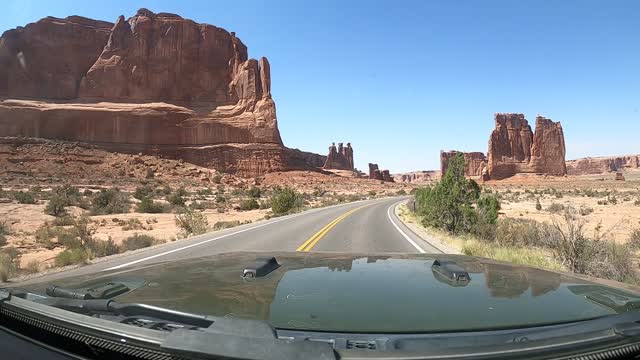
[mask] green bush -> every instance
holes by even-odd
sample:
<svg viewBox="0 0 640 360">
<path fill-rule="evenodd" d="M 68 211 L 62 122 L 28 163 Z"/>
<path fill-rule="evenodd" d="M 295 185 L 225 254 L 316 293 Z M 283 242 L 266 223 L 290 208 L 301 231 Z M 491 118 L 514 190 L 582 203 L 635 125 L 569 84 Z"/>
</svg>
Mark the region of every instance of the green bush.
<svg viewBox="0 0 640 360">
<path fill-rule="evenodd" d="M 294 189 L 286 187 L 287 188 L 277 188 L 273 190 L 273 194 L 271 198 L 271 207 L 274 214 L 280 215 L 290 213 L 295 211 L 299 209 L 303 206 L 303 201 L 301 196 Z"/>
<path fill-rule="evenodd" d="M 239 206 L 240 210 L 247 211 L 245 210 L 250 210 L 259 209 L 260 207 L 259 203 L 253 198 L 249 199 L 248 199 L 241 201 Z"/>
<path fill-rule="evenodd" d="M 121 252 L 121 248 L 110 238 L 106 241 L 92 239 L 85 244 L 85 248 L 90 258 L 101 257 L 113 255 L 117 254 Z"/>
<path fill-rule="evenodd" d="M 464 175 L 465 161 L 462 154 L 458 153 L 450 159 L 449 166 L 446 173 L 441 180 L 432 187 L 423 188 L 418 190 L 415 196 L 418 213 L 422 218 L 423 225 L 445 230 L 453 234 L 471 232 L 478 221 L 478 213 L 473 206 L 480 197 L 480 188 L 475 181 L 467 179 Z"/>
<path fill-rule="evenodd" d="M 84 248 L 72 248 L 74 249 L 65 250 L 60 253 L 55 257 L 54 261 L 55 265 L 59 267 L 77 264 L 86 264 L 89 259 L 89 255 Z"/>
<path fill-rule="evenodd" d="M 401 195 L 405 195 L 407 194 L 405 190 L 403 189 L 401 189 L 397 191 L 396 194 L 396 195 L 403 196 Z"/>
<path fill-rule="evenodd" d="M 139 230 L 144 229 L 144 226 L 141 221 L 137 218 L 131 218 L 126 221 L 122 227 L 123 232 L 124 231 L 133 230 Z"/>
<path fill-rule="evenodd" d="M 186 237 L 193 235 L 197 235 L 205 233 L 208 229 L 208 222 L 205 215 L 201 213 L 185 207 L 181 209 L 181 212 L 175 216 L 175 220 L 176 224 L 181 230 L 181 236 Z"/>
<path fill-rule="evenodd" d="M 148 185 L 144 185 L 136 188 L 133 197 L 139 200 L 141 200 L 144 198 L 152 198 L 154 194 L 154 190 L 155 190 L 152 186 Z"/>
<path fill-rule="evenodd" d="M 0 247 L 6 245 L 7 242 L 6 235 L 10 234 L 10 225 L 7 221 L 1 220 L 0 221 Z"/>
<path fill-rule="evenodd" d="M 637 229 L 633 229 L 629 237 L 627 244 L 630 248 L 631 249 L 635 251 L 640 250 L 640 228 L 635 228 Z"/>
<path fill-rule="evenodd" d="M 19 254 L 16 250 L 12 248 L 13 249 L 0 249 L 0 281 L 6 282 L 10 278 L 14 276 L 16 272 L 19 267 Z"/>
<path fill-rule="evenodd" d="M 536 199 L 536 204 L 535 206 L 537 211 L 541 211 L 542 210 L 542 206 L 539 200 L 540 199 Z"/>
<path fill-rule="evenodd" d="M 154 202 L 150 197 L 143 197 L 138 205 L 137 210 L 140 213 L 161 213 L 165 212 L 166 208 L 163 204 Z"/>
<path fill-rule="evenodd" d="M 546 210 L 552 213 L 559 213 L 565 210 L 565 206 L 561 204 L 556 203 L 552 203 Z"/>
<path fill-rule="evenodd" d="M 92 215 L 107 214 L 128 213 L 130 206 L 128 195 L 116 188 L 104 190 L 102 190 L 93 197 L 91 204 L 91 211 Z"/>
<path fill-rule="evenodd" d="M 53 222 L 52 222 L 54 226 L 68 226 L 73 225 L 75 221 L 73 217 L 67 214 L 63 214 L 65 215 L 54 218 Z"/>
<path fill-rule="evenodd" d="M 53 195 L 48 202 L 46 206 L 44 211 L 46 214 L 58 217 L 66 214 L 66 207 L 70 204 L 64 197 L 57 195 Z"/>
<path fill-rule="evenodd" d="M 32 193 L 28 192 L 26 192 L 18 191 L 13 194 L 15 199 L 16 200 L 21 204 L 34 204 L 37 202 L 36 201 Z"/>
<path fill-rule="evenodd" d="M 185 206 L 186 201 L 185 198 L 188 194 L 188 193 L 184 188 L 180 188 L 167 197 L 167 201 L 171 204 L 177 206 Z"/>
<path fill-rule="evenodd" d="M 122 246 L 122 250 L 129 251 L 138 249 L 152 246 L 158 244 L 163 243 L 164 242 L 154 237 L 149 235 L 139 234 L 135 234 L 127 238 L 123 241 Z"/>
<path fill-rule="evenodd" d="M 224 203 L 228 200 L 222 195 L 217 195 L 216 198 L 216 203 Z"/>
<path fill-rule="evenodd" d="M 254 198 L 256 199 L 261 197 L 261 194 L 262 192 L 260 188 L 253 186 L 255 187 L 252 187 L 246 192 L 249 197 Z"/>
</svg>

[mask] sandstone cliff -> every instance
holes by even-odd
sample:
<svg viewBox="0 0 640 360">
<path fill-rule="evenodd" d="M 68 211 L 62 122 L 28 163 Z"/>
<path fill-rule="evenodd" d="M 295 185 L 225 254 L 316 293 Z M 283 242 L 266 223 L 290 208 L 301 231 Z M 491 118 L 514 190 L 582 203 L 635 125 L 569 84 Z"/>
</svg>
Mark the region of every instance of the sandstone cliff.
<svg viewBox="0 0 640 360">
<path fill-rule="evenodd" d="M 347 143 L 346 147 L 343 146 L 343 143 L 339 143 L 337 149 L 334 142 L 329 148 L 329 151 L 322 169 L 354 170 L 353 149 L 350 143 Z"/>
<path fill-rule="evenodd" d="M 462 153 L 465 160 L 465 176 L 481 176 L 483 172 L 487 165 L 487 161 L 484 153 L 480 152 L 466 152 Z M 440 153 L 440 170 L 441 174 L 445 174 L 447 170 L 450 159 L 458 153 L 458 151 L 453 150 L 448 152 L 442 151 Z"/>
<path fill-rule="evenodd" d="M 568 160 L 566 163 L 568 175 L 579 175 L 598 174 L 612 172 L 616 172 L 624 170 L 640 168 L 640 155 L 627 155 L 625 156 L 599 157 L 590 157 L 573 160 Z"/>
<path fill-rule="evenodd" d="M 495 118 L 495 128 L 491 134 L 488 147 L 488 174 L 491 179 L 503 179 L 519 173 L 535 173 L 555 175 L 563 175 L 567 173 L 565 162 L 565 145 L 563 131 L 559 122 L 554 122 L 542 116 L 536 116 L 536 130 L 534 134 L 523 114 L 506 113 L 496 113 Z"/>
<path fill-rule="evenodd" d="M 395 182 L 412 183 L 422 183 L 434 181 L 440 177 L 440 171 L 416 171 L 414 172 L 402 173 L 393 175 Z"/>
<path fill-rule="evenodd" d="M 114 151 L 151 153 L 169 157 L 178 157 L 190 162 L 246 176 L 257 176 L 269 171 L 284 170 L 287 166 L 287 156 L 278 131 L 275 104 L 271 98 L 270 67 L 266 57 L 258 60 L 248 58 L 246 46 L 232 33 L 208 24 L 199 24 L 176 15 L 140 9 L 134 16 L 126 20 L 121 15 L 114 24 L 72 16 L 64 19 L 47 18 L 21 28 L 5 32 L 0 39 L 0 96 L 6 99 L 0 103 L 0 136 L 34 137 L 89 142 Z"/>
</svg>

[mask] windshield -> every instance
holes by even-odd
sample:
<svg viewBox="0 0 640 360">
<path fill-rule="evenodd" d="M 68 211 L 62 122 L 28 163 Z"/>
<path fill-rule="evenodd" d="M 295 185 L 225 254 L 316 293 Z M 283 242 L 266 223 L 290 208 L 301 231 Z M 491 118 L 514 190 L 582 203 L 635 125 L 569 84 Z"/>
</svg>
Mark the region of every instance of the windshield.
<svg viewBox="0 0 640 360">
<path fill-rule="evenodd" d="M 637 17 L 640 5 L 632 2 L 472 2 L 281 2 L 276 6 L 258 1 L 212 5 L 206 2 L 80 3 L 64 0 L 36 6 L 8 0 L 0 25 L 0 286 L 49 298 L 68 298 L 154 306 L 206 316 L 259 320 L 281 330 L 362 333 L 408 333 L 516 329 L 582 321 L 637 312 L 640 277 L 640 151 L 638 147 L 640 83 Z M 50 306 L 64 308 L 70 304 L 48 299 Z M 48 286 L 63 289 L 53 295 Z"/>
</svg>

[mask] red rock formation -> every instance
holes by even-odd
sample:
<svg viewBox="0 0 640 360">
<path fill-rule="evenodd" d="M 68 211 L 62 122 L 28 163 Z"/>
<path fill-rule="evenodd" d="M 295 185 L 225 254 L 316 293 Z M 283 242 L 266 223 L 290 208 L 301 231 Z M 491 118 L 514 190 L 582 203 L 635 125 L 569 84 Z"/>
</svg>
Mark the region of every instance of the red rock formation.
<svg viewBox="0 0 640 360">
<path fill-rule="evenodd" d="M 386 182 L 394 182 L 394 180 L 392 176 L 390 174 L 389 170 L 382 170 L 381 172 L 382 180 Z"/>
<path fill-rule="evenodd" d="M 287 161 L 288 167 L 294 169 L 299 169 L 318 168 L 323 167 L 327 159 L 327 156 L 322 155 L 310 152 L 302 151 L 298 149 L 292 149 L 288 148 L 287 153 L 288 158 Z"/>
<path fill-rule="evenodd" d="M 461 154 L 463 154 L 465 161 L 465 176 L 481 176 L 483 171 L 486 167 L 487 163 L 485 156 L 482 152 L 466 152 Z M 458 153 L 458 151 L 453 150 L 448 152 L 441 151 L 440 154 L 441 174 L 445 174 L 447 170 L 450 159 Z"/>
<path fill-rule="evenodd" d="M 329 148 L 329 152 L 326 158 L 323 168 L 326 169 L 351 170 L 354 170 L 353 151 L 350 143 L 347 143 L 347 147 L 343 147 L 343 143 L 339 143 L 337 149 L 334 142 Z"/>
<path fill-rule="evenodd" d="M 34 98 L 42 101 L 8 100 L 0 101 L 0 136 L 18 136 L 83 141 L 124 152 L 158 153 L 165 156 L 185 156 L 184 160 L 248 176 L 260 175 L 267 171 L 285 170 L 287 158 L 277 126 L 275 105 L 271 97 L 270 66 L 266 59 L 248 59 L 246 46 L 232 33 L 208 24 L 199 24 L 172 14 L 155 14 L 143 8 L 136 15 L 126 20 L 122 16 L 113 24 L 76 17 L 63 19 L 47 18 L 25 27 L 5 32 L 0 41 L 0 96 L 10 98 Z"/>
<path fill-rule="evenodd" d="M 615 176 L 615 180 L 618 181 L 625 181 L 625 178 L 622 172 L 617 172 Z"/>
<path fill-rule="evenodd" d="M 640 168 L 640 155 L 628 155 L 624 156 L 602 157 L 590 157 L 566 161 L 567 171 L 569 175 L 580 175 L 597 174 L 621 171 L 627 169 L 636 169 Z"/>
<path fill-rule="evenodd" d="M 377 169 L 376 168 L 373 172 L 372 179 L 379 180 L 383 181 L 383 176 L 381 170 Z"/>
<path fill-rule="evenodd" d="M 371 179 L 375 179 L 377 178 L 375 174 L 377 174 L 374 172 L 378 171 L 379 172 L 378 164 L 370 163 L 368 164 L 369 170 L 369 178 Z M 380 179 L 381 181 L 381 176 Z"/>
<path fill-rule="evenodd" d="M 534 135 L 523 114 L 506 114 L 496 113 L 495 118 L 495 127 L 489 139 L 488 160 L 488 172 L 491 179 L 503 179 L 519 173 L 536 173 L 556 175 L 566 175 L 565 156 L 565 146 L 562 128 L 559 122 L 554 122 L 541 116 L 536 117 L 536 131 Z"/>
</svg>

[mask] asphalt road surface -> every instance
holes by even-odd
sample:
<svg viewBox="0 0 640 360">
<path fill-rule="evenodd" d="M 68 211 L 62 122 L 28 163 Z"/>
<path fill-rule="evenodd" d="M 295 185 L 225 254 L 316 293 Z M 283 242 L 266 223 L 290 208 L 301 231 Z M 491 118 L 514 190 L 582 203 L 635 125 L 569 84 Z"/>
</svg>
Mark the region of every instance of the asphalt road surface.
<svg viewBox="0 0 640 360">
<path fill-rule="evenodd" d="M 368 254 L 391 253 L 441 253 L 438 249 L 409 230 L 396 216 L 394 212 L 395 206 L 406 201 L 408 197 L 391 198 L 362 201 L 311 210 L 296 214 L 257 222 L 194 237 L 108 258 L 93 264 L 37 278 L 31 281 L 54 280 L 61 277 L 91 273 L 98 271 L 121 269 L 137 265 L 146 265 L 154 262 L 167 261 L 206 256 L 220 253 L 238 251 L 265 252 L 330 252 Z"/>
</svg>

